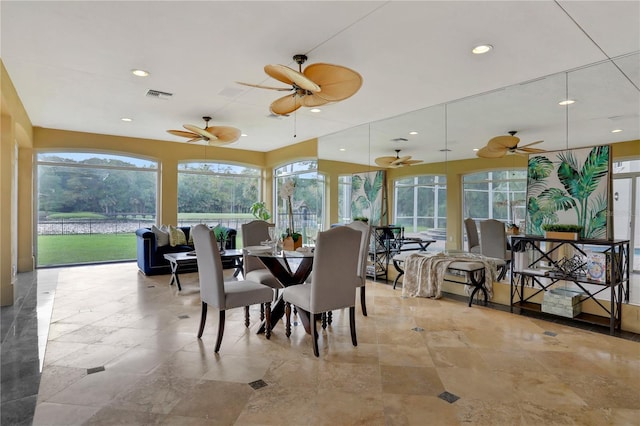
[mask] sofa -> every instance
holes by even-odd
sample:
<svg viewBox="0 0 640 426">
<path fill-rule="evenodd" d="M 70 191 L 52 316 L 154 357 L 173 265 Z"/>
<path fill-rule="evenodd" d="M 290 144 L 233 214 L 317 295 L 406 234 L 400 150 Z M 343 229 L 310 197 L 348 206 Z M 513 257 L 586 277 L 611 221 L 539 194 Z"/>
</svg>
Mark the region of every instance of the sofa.
<svg viewBox="0 0 640 426">
<path fill-rule="evenodd" d="M 171 246 L 170 244 L 158 247 L 156 236 L 150 228 L 141 228 L 136 230 L 137 242 L 137 264 L 140 271 L 145 275 L 151 275 L 168 274 L 172 272 L 168 261 L 164 258 L 164 254 L 175 252 L 186 252 L 194 250 L 193 244 Z M 225 228 L 229 231 L 225 249 L 236 249 L 236 243 L 237 231 L 232 228 Z M 233 258 L 227 261 L 223 261 L 223 268 L 235 268 Z M 177 227 L 185 233 L 187 241 L 189 240 L 190 231 L 191 227 Z M 181 268 L 181 271 L 188 272 L 198 271 L 196 263 L 192 268 Z"/>
</svg>

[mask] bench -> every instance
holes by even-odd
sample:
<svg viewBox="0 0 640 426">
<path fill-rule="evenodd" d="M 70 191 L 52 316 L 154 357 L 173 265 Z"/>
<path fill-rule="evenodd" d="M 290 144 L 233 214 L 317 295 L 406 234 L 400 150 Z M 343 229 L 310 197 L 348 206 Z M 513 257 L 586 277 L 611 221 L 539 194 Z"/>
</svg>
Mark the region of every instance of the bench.
<svg viewBox="0 0 640 426">
<path fill-rule="evenodd" d="M 482 291 L 484 298 L 484 305 L 488 305 L 488 294 L 485 285 L 486 280 L 485 271 L 485 264 L 481 261 L 471 258 L 468 260 L 454 260 L 448 266 L 446 272 L 443 277 L 443 281 L 459 284 L 467 285 L 473 288 L 469 298 L 468 306 L 471 307 L 473 299 L 478 291 Z M 398 254 L 392 258 L 394 268 L 398 271 L 398 275 L 394 281 L 393 288 L 395 289 L 399 278 L 404 275 L 404 271 L 401 266 L 412 253 L 406 252 Z M 491 259 L 500 265 L 500 259 Z"/>
</svg>

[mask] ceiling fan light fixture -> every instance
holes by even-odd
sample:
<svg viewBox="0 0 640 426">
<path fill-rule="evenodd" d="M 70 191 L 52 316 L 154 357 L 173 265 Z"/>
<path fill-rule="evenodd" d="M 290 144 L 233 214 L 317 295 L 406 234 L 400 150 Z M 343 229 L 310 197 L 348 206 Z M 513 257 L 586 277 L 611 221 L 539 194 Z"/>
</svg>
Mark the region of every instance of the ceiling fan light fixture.
<svg viewBox="0 0 640 426">
<path fill-rule="evenodd" d="M 570 105 L 576 102 L 575 100 L 571 99 L 567 99 L 559 102 L 558 104 L 562 106 Z"/>
<path fill-rule="evenodd" d="M 478 55 L 487 53 L 493 49 L 493 46 L 489 44 L 483 44 L 475 46 L 472 50 L 472 53 Z"/>
</svg>

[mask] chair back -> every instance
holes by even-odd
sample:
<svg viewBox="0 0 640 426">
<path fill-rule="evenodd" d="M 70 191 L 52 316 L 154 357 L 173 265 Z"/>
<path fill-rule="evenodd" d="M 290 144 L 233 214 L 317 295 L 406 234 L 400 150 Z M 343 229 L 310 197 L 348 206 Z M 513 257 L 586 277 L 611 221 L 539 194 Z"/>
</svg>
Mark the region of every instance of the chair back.
<svg viewBox="0 0 640 426">
<path fill-rule="evenodd" d="M 493 219 L 488 219 L 480 223 L 481 237 L 480 241 L 481 253 L 484 256 L 502 259 L 506 259 L 506 235 L 505 226 L 503 222 Z"/>
<path fill-rule="evenodd" d="M 268 228 L 276 226 L 263 220 L 255 220 L 241 225 L 243 247 L 255 246 L 259 246 L 262 242 L 270 239 Z M 244 253 L 243 256 L 243 266 L 245 275 L 254 270 L 261 269 L 265 269 L 265 267 L 257 257 L 253 256 L 249 256 Z"/>
<path fill-rule="evenodd" d="M 354 284 L 358 279 L 359 252 L 362 233 L 346 226 L 341 226 L 318 233 L 314 254 L 314 263 L 312 272 L 311 285 L 310 309 L 312 313 L 321 313 L 340 308 L 355 306 L 355 294 L 356 288 Z"/>
<path fill-rule="evenodd" d="M 346 226 L 361 232 L 361 236 L 359 252 L 359 262 L 357 274 L 358 276 L 358 280 L 355 286 L 364 286 L 366 283 L 366 272 L 367 260 L 369 252 L 370 243 L 371 227 L 366 223 L 362 221 L 354 221 L 346 225 Z"/>
<path fill-rule="evenodd" d="M 474 252 L 478 251 L 479 245 L 480 245 L 477 228 L 475 220 L 471 218 L 464 219 L 464 222 L 467 236 L 468 248 L 468 252 Z"/>
<path fill-rule="evenodd" d="M 198 268 L 200 290 L 201 300 L 211 306 L 218 309 L 225 309 L 225 298 L 223 268 L 217 242 L 213 230 L 203 224 L 198 224 L 192 228 L 193 234 L 194 246 L 196 251 Z"/>
</svg>

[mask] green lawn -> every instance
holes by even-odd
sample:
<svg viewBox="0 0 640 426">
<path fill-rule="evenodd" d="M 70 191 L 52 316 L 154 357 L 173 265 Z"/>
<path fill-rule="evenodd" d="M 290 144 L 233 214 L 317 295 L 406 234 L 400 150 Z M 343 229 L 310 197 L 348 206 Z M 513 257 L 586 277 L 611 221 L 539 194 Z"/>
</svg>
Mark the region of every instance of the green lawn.
<svg viewBox="0 0 640 426">
<path fill-rule="evenodd" d="M 90 235 L 86 234 L 74 235 L 46 235 L 38 236 L 38 255 L 37 259 L 39 267 L 54 265 L 124 260 L 132 260 L 136 258 L 136 236 L 134 232 L 124 234 L 96 234 Z"/>
</svg>

